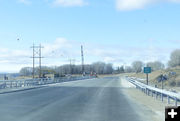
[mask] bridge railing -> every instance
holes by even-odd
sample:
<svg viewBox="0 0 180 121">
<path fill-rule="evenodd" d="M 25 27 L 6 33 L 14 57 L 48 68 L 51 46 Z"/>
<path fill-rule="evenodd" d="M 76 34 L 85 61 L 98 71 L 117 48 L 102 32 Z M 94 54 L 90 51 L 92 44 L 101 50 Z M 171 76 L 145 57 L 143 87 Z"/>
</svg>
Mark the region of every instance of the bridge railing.
<svg viewBox="0 0 180 121">
<path fill-rule="evenodd" d="M 140 89 L 140 90 L 148 95 L 151 95 L 152 97 L 155 96 L 157 100 L 158 96 L 162 97 L 161 98 L 161 101 L 163 101 L 164 97 L 168 97 L 167 98 L 168 105 L 170 103 L 170 99 L 174 100 L 175 101 L 175 105 L 177 106 L 177 102 L 180 101 L 180 94 L 175 92 L 168 91 L 163 89 L 161 89 L 151 86 L 145 84 L 139 81 L 139 78 L 133 77 L 126 77 L 127 80 L 136 86 L 136 88 Z"/>
<path fill-rule="evenodd" d="M 13 88 L 25 87 L 29 87 L 43 85 L 57 83 L 72 81 L 87 79 L 96 78 L 95 76 L 70 76 L 72 77 L 67 77 L 51 78 L 41 78 L 29 79 L 13 80 L 6 80 L 0 81 L 0 89 Z"/>
</svg>

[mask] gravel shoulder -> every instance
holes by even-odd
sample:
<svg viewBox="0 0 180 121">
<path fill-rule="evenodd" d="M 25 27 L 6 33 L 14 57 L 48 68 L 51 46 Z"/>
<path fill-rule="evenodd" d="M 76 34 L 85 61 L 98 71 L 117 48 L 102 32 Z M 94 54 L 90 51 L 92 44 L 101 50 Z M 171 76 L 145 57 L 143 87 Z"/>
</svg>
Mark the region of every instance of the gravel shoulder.
<svg viewBox="0 0 180 121">
<path fill-rule="evenodd" d="M 165 114 L 165 106 L 173 106 L 174 104 L 173 100 L 172 102 L 171 100 L 171 104 L 167 104 L 167 100 L 165 99 L 164 98 L 164 102 L 160 102 L 162 101 L 159 99 L 155 99 L 155 97 L 149 96 L 148 96 L 139 90 L 134 87 L 130 87 L 131 83 L 130 83 L 123 77 L 121 77 L 121 82 L 126 81 L 126 83 L 128 85 L 125 85 L 127 88 L 129 84 L 129 88 L 125 89 L 124 92 L 126 95 L 127 93 L 127 97 L 145 110 L 149 111 L 149 112 L 152 116 L 153 121 L 164 121 L 165 119 L 164 120 Z M 141 112 L 143 116 L 144 115 L 150 115 L 143 112 Z"/>
</svg>

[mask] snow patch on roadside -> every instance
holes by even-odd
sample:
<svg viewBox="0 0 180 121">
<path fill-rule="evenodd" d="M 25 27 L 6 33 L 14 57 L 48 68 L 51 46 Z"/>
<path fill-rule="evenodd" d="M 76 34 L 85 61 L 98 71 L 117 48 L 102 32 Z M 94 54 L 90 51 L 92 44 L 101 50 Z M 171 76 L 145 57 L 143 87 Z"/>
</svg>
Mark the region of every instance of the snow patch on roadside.
<svg viewBox="0 0 180 121">
<path fill-rule="evenodd" d="M 123 77 L 119 79 L 121 79 L 121 86 L 127 88 L 134 88 L 135 86 Z"/>
</svg>

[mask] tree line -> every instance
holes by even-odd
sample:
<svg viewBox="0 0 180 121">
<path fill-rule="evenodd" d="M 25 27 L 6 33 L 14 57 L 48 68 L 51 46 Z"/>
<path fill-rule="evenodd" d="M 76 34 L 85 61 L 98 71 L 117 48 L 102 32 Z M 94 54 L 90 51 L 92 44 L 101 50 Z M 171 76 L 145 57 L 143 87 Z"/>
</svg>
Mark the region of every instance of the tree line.
<svg viewBox="0 0 180 121">
<path fill-rule="evenodd" d="M 141 61 L 135 61 L 131 64 L 131 66 L 122 67 L 124 66 L 118 67 L 118 69 L 116 69 L 120 72 L 125 72 L 129 73 L 132 72 L 139 73 L 143 71 L 143 67 L 148 66 L 146 67 L 151 67 L 152 69 L 152 71 L 160 70 L 165 69 L 165 65 L 161 62 L 160 61 L 156 61 L 152 62 L 144 63 Z M 167 64 L 167 67 L 170 68 L 178 66 L 180 66 L 180 49 L 177 49 L 173 51 L 170 55 L 170 59 Z"/>
<path fill-rule="evenodd" d="M 45 66 L 41 67 L 41 70 L 42 74 L 57 74 L 61 75 L 72 74 L 82 74 L 82 65 L 66 64 L 65 65 L 53 67 L 49 67 Z M 85 64 L 84 67 L 84 72 L 87 74 L 95 73 L 100 74 L 112 74 L 114 70 L 113 67 L 114 66 L 110 63 L 98 62 L 94 62 L 96 63 L 89 64 Z M 21 76 L 31 76 L 33 72 L 33 68 L 31 67 L 25 67 L 21 69 L 19 73 L 20 73 Z M 36 67 L 34 70 L 35 75 L 38 75 L 39 73 L 39 67 Z"/>
<path fill-rule="evenodd" d="M 93 64 L 88 64 L 84 65 L 85 70 L 83 71 L 89 74 L 92 72 L 99 74 L 104 74 L 121 73 L 130 73 L 132 72 L 139 73 L 143 71 L 143 67 L 147 66 L 152 68 L 152 71 L 161 70 L 165 68 L 165 66 L 162 62 L 158 61 L 144 63 L 141 61 L 137 60 L 137 61 L 132 62 L 131 66 L 120 66 L 116 68 L 113 68 L 113 64 L 109 63 L 99 62 L 91 63 Z M 42 67 L 42 73 L 47 74 L 57 74 L 61 75 L 68 74 L 82 74 L 82 66 L 80 65 L 73 65 L 68 64 L 64 65 L 55 67 L 45 67 L 47 66 Z M 169 68 L 173 67 L 180 66 L 180 49 L 177 49 L 172 52 L 170 56 L 170 59 L 167 64 Z M 32 73 L 33 69 L 30 67 L 25 67 L 21 69 L 19 73 L 24 76 L 28 76 L 32 75 Z M 37 76 L 39 72 L 39 68 L 37 66 L 35 69 L 35 73 Z"/>
</svg>

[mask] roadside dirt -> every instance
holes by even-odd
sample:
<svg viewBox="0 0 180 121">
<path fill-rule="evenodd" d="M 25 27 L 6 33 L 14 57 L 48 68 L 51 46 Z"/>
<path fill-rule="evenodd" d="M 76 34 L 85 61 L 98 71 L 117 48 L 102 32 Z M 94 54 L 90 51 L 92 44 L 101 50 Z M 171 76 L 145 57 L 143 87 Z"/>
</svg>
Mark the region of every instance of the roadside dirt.
<svg viewBox="0 0 180 121">
<path fill-rule="evenodd" d="M 140 112 L 143 113 L 140 115 L 152 115 L 152 117 L 153 121 L 163 121 L 165 120 L 164 116 L 165 118 L 165 107 L 168 106 L 174 106 L 174 102 L 175 101 L 171 100 L 171 104 L 167 104 L 167 100 L 165 97 L 163 103 L 160 99 L 160 96 L 157 100 L 155 97 L 149 96 L 148 96 L 144 93 L 134 87 L 133 87 L 131 83 L 126 82 L 125 88 L 126 87 L 130 87 L 125 89 L 124 88 L 124 92 L 127 96 L 127 97 L 138 105 L 146 110 L 147 110 L 152 114 L 144 114 L 144 112 Z M 121 80 L 123 82 L 127 81 L 122 77 Z M 124 87 L 123 84 L 122 86 Z"/>
</svg>

